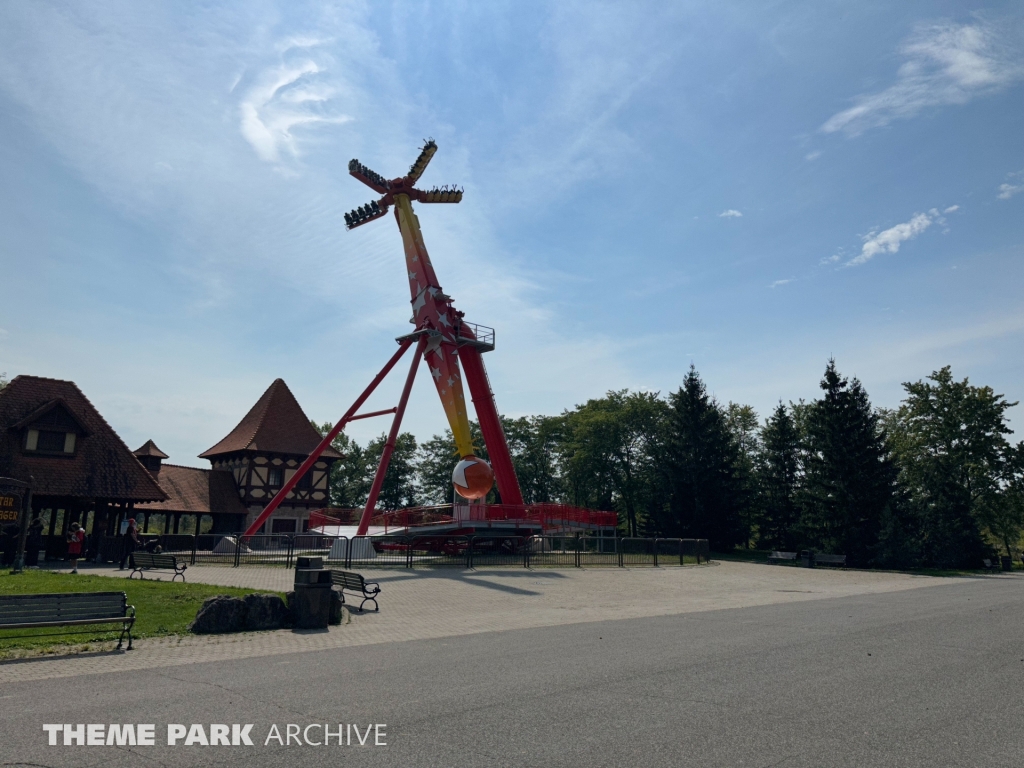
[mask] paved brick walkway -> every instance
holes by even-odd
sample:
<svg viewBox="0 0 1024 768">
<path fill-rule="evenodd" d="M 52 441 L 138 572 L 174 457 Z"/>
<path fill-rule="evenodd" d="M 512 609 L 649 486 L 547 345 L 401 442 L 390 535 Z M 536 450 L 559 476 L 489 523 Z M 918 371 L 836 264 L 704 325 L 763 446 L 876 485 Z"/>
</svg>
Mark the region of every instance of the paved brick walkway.
<svg viewBox="0 0 1024 768">
<path fill-rule="evenodd" d="M 468 571 L 373 570 L 365 575 L 381 583 L 380 613 L 347 613 L 343 625 L 326 630 L 247 633 L 225 636 L 153 638 L 136 641 L 133 652 L 84 654 L 58 658 L 46 657 L 0 663 L 0 683 L 92 674 L 402 641 L 566 624 L 705 611 L 895 591 L 958 583 L 961 579 L 859 571 L 816 570 L 720 561 L 709 566 L 674 568 L 528 570 L 506 569 Z M 286 592 L 290 588 L 294 572 L 281 568 L 194 567 L 187 569 L 188 581 Z M 125 579 L 127 571 L 89 568 L 90 573 Z"/>
</svg>

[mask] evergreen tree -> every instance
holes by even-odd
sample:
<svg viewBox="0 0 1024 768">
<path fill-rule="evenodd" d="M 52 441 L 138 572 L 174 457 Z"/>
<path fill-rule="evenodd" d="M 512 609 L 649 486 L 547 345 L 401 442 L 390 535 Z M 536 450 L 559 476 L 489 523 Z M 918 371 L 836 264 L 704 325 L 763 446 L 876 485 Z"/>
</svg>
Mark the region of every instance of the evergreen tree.
<svg viewBox="0 0 1024 768">
<path fill-rule="evenodd" d="M 850 381 L 839 375 L 834 360 L 830 360 L 821 383 L 824 396 L 810 405 L 805 414 L 806 429 L 803 461 L 804 475 L 800 495 L 802 532 L 810 546 L 828 552 L 846 554 L 851 565 L 865 566 L 874 563 L 883 518 L 892 501 L 895 488 L 896 469 L 887 448 L 885 432 L 871 407 L 867 394 L 857 379 Z"/>
<path fill-rule="evenodd" d="M 709 539 L 711 547 L 719 551 L 729 551 L 742 540 L 741 510 L 744 502 L 742 484 L 737 472 L 739 449 L 730 431 L 721 408 L 708 394 L 695 368 L 691 365 L 682 387 L 670 396 L 663 467 L 670 492 L 669 505 L 657 517 L 661 534 Z"/>
<path fill-rule="evenodd" d="M 758 498 L 758 541 L 760 546 L 765 548 L 792 551 L 799 547 L 797 527 L 799 521 L 798 492 L 800 437 L 795 421 L 786 407 L 781 401 L 766 422 L 761 432 L 761 448 L 757 457 L 756 467 Z"/>
<path fill-rule="evenodd" d="M 740 515 L 744 546 L 749 547 L 757 525 L 756 502 L 757 494 L 755 472 L 756 459 L 760 446 L 758 415 L 751 406 L 730 402 L 724 412 L 727 427 L 737 447 L 737 460 L 736 471 L 739 484 L 743 492 Z"/>
</svg>

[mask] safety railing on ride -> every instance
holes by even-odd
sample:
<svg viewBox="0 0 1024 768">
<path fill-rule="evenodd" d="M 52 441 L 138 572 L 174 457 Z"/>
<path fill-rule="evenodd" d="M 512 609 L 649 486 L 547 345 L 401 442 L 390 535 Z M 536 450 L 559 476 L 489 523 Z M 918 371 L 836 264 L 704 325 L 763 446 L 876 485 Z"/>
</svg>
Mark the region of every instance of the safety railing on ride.
<svg viewBox="0 0 1024 768">
<path fill-rule="evenodd" d="M 378 529 L 383 528 L 385 534 L 410 532 L 411 528 L 447 523 L 454 524 L 483 521 L 524 523 L 531 528 L 539 524 L 545 533 L 568 529 L 613 529 L 617 522 L 617 513 L 582 508 L 564 504 L 546 503 L 517 505 L 499 504 L 467 504 L 458 505 L 443 505 L 409 508 L 388 512 L 378 512 L 371 517 L 369 525 Z M 361 510 L 341 509 L 326 509 L 311 512 L 309 524 L 311 528 L 356 525 L 361 515 Z"/>
<path fill-rule="evenodd" d="M 422 535 L 411 534 L 359 537 L 331 536 L 315 534 L 230 535 L 208 534 L 197 536 L 177 535 L 167 541 L 170 546 L 162 551 L 193 565 L 252 566 L 273 566 L 294 567 L 298 556 L 320 556 L 332 567 L 387 568 L 575 567 L 645 567 L 694 565 L 709 562 L 708 541 L 703 539 L 653 538 L 625 538 L 606 536 L 516 536 L 512 535 L 476 536 Z"/>
</svg>

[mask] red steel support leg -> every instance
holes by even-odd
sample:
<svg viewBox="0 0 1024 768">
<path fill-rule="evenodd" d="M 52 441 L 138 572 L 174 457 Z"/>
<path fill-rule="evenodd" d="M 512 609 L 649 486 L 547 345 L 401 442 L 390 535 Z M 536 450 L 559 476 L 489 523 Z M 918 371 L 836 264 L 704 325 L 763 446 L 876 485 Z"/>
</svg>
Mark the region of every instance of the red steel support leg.
<svg viewBox="0 0 1024 768">
<path fill-rule="evenodd" d="M 406 407 L 423 353 L 427 337 L 421 335 L 412 363 L 397 409 L 388 438 L 383 449 L 382 454 L 366 504 L 357 529 L 356 536 L 365 536 L 368 529 L 369 523 L 378 498 L 395 445 Z"/>
<path fill-rule="evenodd" d="M 506 440 L 480 353 L 477 349 L 467 345 L 460 348 L 459 355 L 488 452 L 501 500 L 503 504 L 523 505 L 522 494 L 512 462 Z"/>
<path fill-rule="evenodd" d="M 247 537 L 254 535 L 287 496 L 344 427 L 346 423 L 352 419 L 358 409 L 373 392 L 411 345 L 411 341 L 403 341 L 398 350 L 386 364 L 345 414 L 284 485 L 242 536 Z"/>
</svg>

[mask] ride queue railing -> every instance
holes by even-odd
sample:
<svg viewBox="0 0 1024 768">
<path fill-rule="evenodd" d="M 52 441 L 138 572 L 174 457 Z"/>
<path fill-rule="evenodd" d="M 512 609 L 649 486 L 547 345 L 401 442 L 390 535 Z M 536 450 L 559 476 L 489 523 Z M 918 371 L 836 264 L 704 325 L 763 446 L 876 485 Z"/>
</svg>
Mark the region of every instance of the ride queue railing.
<svg viewBox="0 0 1024 768">
<path fill-rule="evenodd" d="M 249 566 L 281 566 L 292 569 L 298 556 L 322 556 L 329 566 L 342 567 L 416 568 L 545 567 L 650 567 L 696 565 L 710 561 L 707 539 L 646 538 L 563 535 L 522 536 L 395 535 L 350 538 L 311 534 L 263 534 L 246 537 L 241 535 L 205 534 L 197 536 L 181 534 L 167 537 L 166 546 L 161 543 L 163 554 L 171 554 L 192 565 Z"/>
</svg>

